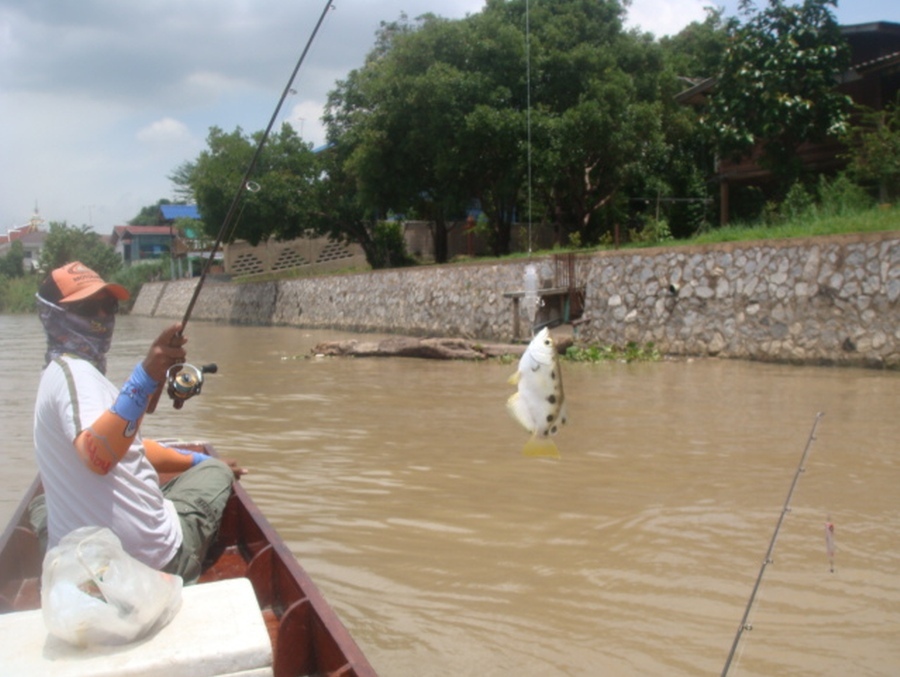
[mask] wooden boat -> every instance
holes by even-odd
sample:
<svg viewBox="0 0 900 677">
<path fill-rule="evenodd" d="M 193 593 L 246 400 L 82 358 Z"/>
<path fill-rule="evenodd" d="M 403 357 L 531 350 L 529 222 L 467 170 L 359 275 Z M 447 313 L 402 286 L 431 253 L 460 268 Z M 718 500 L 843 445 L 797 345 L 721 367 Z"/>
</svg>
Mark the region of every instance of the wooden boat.
<svg viewBox="0 0 900 677">
<path fill-rule="evenodd" d="M 278 534 L 251 499 L 239 482 L 235 482 L 234 489 L 223 518 L 218 539 L 198 584 L 246 576 L 251 581 L 272 643 L 274 677 L 296 677 L 302 675 L 326 675 L 332 677 L 365 677 L 377 674 L 342 623 Z M 38 477 L 29 489 L 0 539 L 0 613 L 38 609 L 40 605 L 40 581 L 43 555 L 36 536 L 29 526 L 27 508 L 32 498 L 43 491 Z M 204 445 L 203 450 L 214 455 L 216 450 Z"/>
</svg>

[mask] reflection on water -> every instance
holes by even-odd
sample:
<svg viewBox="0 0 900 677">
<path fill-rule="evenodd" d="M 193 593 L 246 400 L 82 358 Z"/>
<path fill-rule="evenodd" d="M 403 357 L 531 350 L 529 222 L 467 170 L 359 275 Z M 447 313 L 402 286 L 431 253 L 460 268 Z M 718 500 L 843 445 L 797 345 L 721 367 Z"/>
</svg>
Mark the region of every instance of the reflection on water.
<svg viewBox="0 0 900 677">
<path fill-rule="evenodd" d="M 317 341 L 347 335 L 282 328 L 229 327 L 195 322 L 189 328 L 189 354 L 196 363 L 217 362 L 221 373 L 208 377 L 203 393 L 177 413 L 164 402 L 145 425 L 146 434 L 208 439 L 252 469 L 244 484 L 328 598 L 378 670 L 385 675 L 718 674 L 722 669 L 817 411 L 826 412 L 784 525 L 731 675 L 887 675 L 900 669 L 900 575 L 896 404 L 900 375 L 849 369 L 819 369 L 709 360 L 633 365 L 564 365 L 571 420 L 558 439 L 561 461 L 526 459 L 518 454 L 526 435 L 503 409 L 514 365 L 433 362 L 407 359 L 302 359 Z M 34 472 L 30 451 L 31 405 L 43 348 L 35 318 L 3 317 L 0 333 L 4 459 L 12 474 L 0 491 L 0 510 L 5 521 Z M 122 318 L 109 372 L 121 382 L 163 324 L 157 320 Z M 838 551 L 833 575 L 825 553 L 824 524 L 829 515 L 836 525 Z"/>
</svg>

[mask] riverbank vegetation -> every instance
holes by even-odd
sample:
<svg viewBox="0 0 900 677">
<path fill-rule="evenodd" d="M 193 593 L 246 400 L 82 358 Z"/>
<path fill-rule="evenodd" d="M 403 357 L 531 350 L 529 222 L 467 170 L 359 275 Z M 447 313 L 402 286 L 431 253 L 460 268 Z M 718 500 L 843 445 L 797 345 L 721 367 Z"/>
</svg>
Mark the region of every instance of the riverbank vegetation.
<svg viewBox="0 0 900 677">
<path fill-rule="evenodd" d="M 661 353 L 652 342 L 643 345 L 630 341 L 624 346 L 594 345 L 573 345 L 568 347 L 564 354 L 564 359 L 574 362 L 598 363 L 603 362 L 654 362 L 662 359 Z"/>
<path fill-rule="evenodd" d="M 800 182 L 794 185 L 782 201 L 766 203 L 761 214 L 756 219 L 746 219 L 724 226 L 700 229 L 695 235 L 678 242 L 672 238 L 660 239 L 640 233 L 634 239 L 636 245 L 657 244 L 667 241 L 671 244 L 704 244 L 765 239 L 778 239 L 900 230 L 900 210 L 889 204 L 877 204 L 865 188 L 852 180 L 844 173 L 832 179 L 822 176 L 809 189 Z"/>
<path fill-rule="evenodd" d="M 168 260 L 157 260 L 136 266 L 124 267 L 118 254 L 105 243 L 99 235 L 85 226 L 80 227 L 70 226 L 65 223 L 51 223 L 49 232 L 43 244 L 36 271 L 25 265 L 24 251 L 20 242 L 14 242 L 5 256 L 0 257 L 0 313 L 24 313 L 36 311 L 35 297 L 44 274 L 37 271 L 49 271 L 73 261 L 80 261 L 109 281 L 115 282 L 128 289 L 132 300 L 136 298 L 143 283 L 153 279 L 165 279 L 168 268 Z M 130 301 L 122 304 L 125 311 L 130 307 Z"/>
<path fill-rule="evenodd" d="M 795 193 L 787 208 L 769 210 L 768 219 L 735 224 L 702 232 L 690 238 L 676 240 L 672 238 L 660 239 L 643 234 L 620 246 L 624 249 L 660 246 L 678 247 L 687 245 L 805 237 L 900 230 L 900 207 L 885 205 L 866 207 L 870 202 L 863 189 L 843 181 L 834 183 L 823 181 L 820 186 L 826 189 L 815 195 Z M 99 265 L 92 257 L 94 234 L 62 224 L 52 224 L 47 260 L 41 262 L 42 269 L 51 270 L 57 260 L 81 260 L 104 274 L 109 279 L 125 286 L 135 299 L 144 282 L 171 279 L 170 262 L 166 258 L 126 267 L 104 255 Z M 41 279 L 41 275 L 23 273 L 21 248 L 13 247 L 5 257 L 0 257 L 0 313 L 20 313 L 35 311 L 34 297 Z M 236 282 L 273 281 L 298 278 L 298 272 L 288 270 Z M 587 254 L 593 251 L 613 248 L 614 244 L 607 243 L 587 248 L 560 248 L 534 254 L 574 251 Z M 341 269 L 328 274 L 338 275 L 363 272 L 355 269 Z M 520 253 L 496 259 L 500 261 L 529 255 Z M 68 246 L 56 246 L 57 239 Z"/>
<path fill-rule="evenodd" d="M 427 15 L 382 23 L 366 62 L 336 83 L 325 110 L 328 144 L 314 150 L 287 123 L 273 132 L 263 146 L 234 223 L 227 224 L 238 186 L 264 133 L 210 128 L 205 150 L 170 175 L 179 199 L 197 203 L 209 241 L 226 222 L 225 240 L 242 239 L 254 244 L 273 238 L 285 240 L 312 234 L 361 245 L 371 269 L 472 259 L 449 251 L 450 230 L 466 226 L 493 260 L 536 253 L 697 244 L 900 229 L 900 209 L 880 206 L 900 201 L 900 100 L 887 103 L 883 110 L 860 109 L 834 87 L 850 66 L 850 48 L 832 13 L 833 0 L 740 2 L 740 17 L 725 18 L 721 10 L 709 9 L 704 21 L 690 24 L 678 35 L 662 38 L 626 28 L 623 0 L 551 0 L 533 2 L 528 18 L 526 0 L 489 0 L 481 11 L 455 21 Z M 144 281 L 170 277 L 168 261 L 124 268 L 103 259 L 83 228 L 54 233 L 65 252 L 136 292 Z M 728 225 L 719 225 L 723 214 L 717 161 L 743 162 L 753 157 L 756 180 L 728 184 Z M 0 269 L 0 312 L 30 308 L 29 284 Z M 428 221 L 433 250 L 418 260 L 407 250 L 401 223 L 411 220 Z M 824 169 L 811 170 L 800 161 L 799 148 L 825 142 L 840 149 Z M 296 270 L 245 281 L 296 278 Z M 59 259 L 41 259 L 43 270 Z M 142 218 L 157 218 L 152 207 Z M 703 95 L 684 97 L 699 87 Z"/>
<path fill-rule="evenodd" d="M 892 102 L 882 111 L 859 111 L 834 84 L 850 65 L 850 48 L 830 9 L 834 0 L 806 0 L 802 4 L 742 2 L 739 19 L 710 8 L 705 19 L 666 39 L 626 28 L 621 0 L 535 2 L 527 21 L 525 0 L 495 0 L 465 19 L 447 20 L 431 15 L 383 23 L 365 63 L 335 84 L 325 111 L 328 144 L 316 150 L 303 142 L 288 124 L 271 134 L 261 154 L 253 190 L 242 194 L 241 217 L 227 236 L 257 243 L 271 237 L 290 239 L 310 232 L 360 244 L 372 269 L 412 264 L 401 237 L 385 238 L 385 225 L 412 219 L 430 222 L 433 251 L 423 258 L 441 264 L 454 258 L 448 243 L 451 230 L 466 222 L 493 257 L 550 247 L 588 251 L 601 247 L 715 240 L 721 211 L 716 159 L 745 160 L 752 156 L 770 180 L 731 184 L 728 203 L 731 225 L 720 237 L 731 240 L 740 231 L 762 238 L 756 227 L 770 228 L 774 238 L 812 204 L 838 214 L 823 181 L 847 199 L 855 186 L 854 209 L 900 197 L 900 168 L 886 148 L 900 148 L 900 106 Z M 176 169 L 171 177 L 183 199 L 196 201 L 212 236 L 231 209 L 233 194 L 222 186 L 237 186 L 262 134 L 210 129 L 207 151 Z M 801 146 L 839 141 L 845 149 L 827 169 L 811 171 L 799 160 Z M 795 227 L 812 235 L 824 226 L 824 214 Z M 525 242 L 516 234 L 522 223 L 534 224 L 535 240 Z M 681 94 L 703 84 L 702 96 L 679 100 Z"/>
</svg>

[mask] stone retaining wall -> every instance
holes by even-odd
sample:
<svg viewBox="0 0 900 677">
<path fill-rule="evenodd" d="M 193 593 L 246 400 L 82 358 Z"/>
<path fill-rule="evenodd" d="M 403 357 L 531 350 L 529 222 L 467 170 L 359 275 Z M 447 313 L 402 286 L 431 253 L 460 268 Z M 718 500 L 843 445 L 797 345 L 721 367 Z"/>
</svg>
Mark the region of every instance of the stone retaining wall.
<svg viewBox="0 0 900 677">
<path fill-rule="evenodd" d="M 810 363 L 832 363 L 900 367 L 900 233 L 889 233 L 594 253 L 576 258 L 576 280 L 585 287 L 584 323 L 577 325 L 578 338 L 591 343 L 623 345 L 631 340 L 640 344 L 652 341 L 664 354 L 703 355 Z M 502 293 L 521 289 L 526 259 L 501 263 L 432 266 L 336 276 L 236 285 L 207 280 L 191 317 L 260 326 L 269 324 L 420 335 L 455 336 L 496 341 L 513 339 L 512 303 Z M 197 280 L 145 284 L 134 306 L 134 314 L 181 318 Z M 555 266 L 550 256 L 534 258 L 545 286 L 551 286 Z"/>
</svg>

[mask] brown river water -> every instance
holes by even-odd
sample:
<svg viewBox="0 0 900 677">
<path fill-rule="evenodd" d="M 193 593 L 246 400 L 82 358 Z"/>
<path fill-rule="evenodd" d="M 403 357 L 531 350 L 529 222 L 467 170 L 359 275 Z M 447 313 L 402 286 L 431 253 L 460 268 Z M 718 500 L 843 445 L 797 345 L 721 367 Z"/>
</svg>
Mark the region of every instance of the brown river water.
<svg viewBox="0 0 900 677">
<path fill-rule="evenodd" d="M 202 394 L 177 412 L 166 403 L 144 423 L 145 435 L 207 440 L 251 469 L 243 483 L 299 559 L 382 675 L 719 675 L 722 671 L 818 412 L 824 412 L 780 532 L 729 675 L 887 675 L 900 673 L 900 464 L 897 410 L 900 374 L 856 369 L 813 368 L 715 360 L 670 361 L 646 364 L 563 364 L 570 422 L 558 437 L 561 460 L 528 459 L 518 453 L 527 436 L 504 410 L 513 364 L 442 362 L 408 359 L 307 359 L 314 343 L 349 335 L 291 328 L 250 328 L 192 322 L 188 328 L 190 361 L 219 364 L 219 374 L 208 377 Z M 0 420 L 5 481 L 0 488 L 0 516 L 5 524 L 35 472 L 31 448 L 31 411 L 45 344 L 39 322 L 31 316 L 0 316 Z M 120 319 L 108 371 L 114 382 L 123 382 L 165 322 L 124 316 Z M 825 548 L 825 523 L 835 524 L 837 550 L 832 573 Z"/>
</svg>

